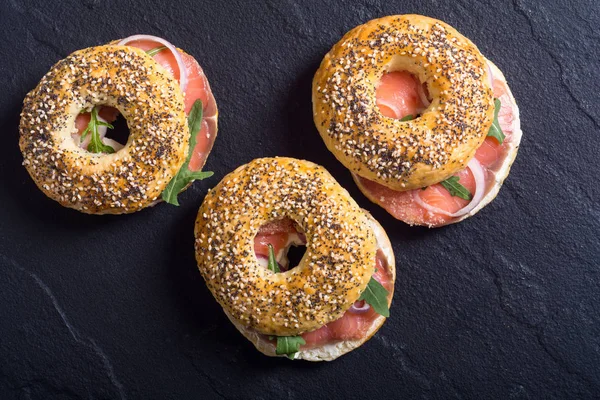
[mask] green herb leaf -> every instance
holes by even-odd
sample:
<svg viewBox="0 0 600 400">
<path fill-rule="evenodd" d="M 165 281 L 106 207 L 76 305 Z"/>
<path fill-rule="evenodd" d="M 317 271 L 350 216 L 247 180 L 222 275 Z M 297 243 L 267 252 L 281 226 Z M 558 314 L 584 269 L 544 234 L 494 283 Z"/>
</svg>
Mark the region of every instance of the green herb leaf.
<svg viewBox="0 0 600 400">
<path fill-rule="evenodd" d="M 190 171 L 189 170 L 188 175 L 191 180 L 201 180 L 205 179 L 214 175 L 214 172 L 210 171 Z"/>
<path fill-rule="evenodd" d="M 409 121 L 414 119 L 413 115 L 408 115 L 404 116 L 404 117 L 399 120 L 401 121 Z"/>
<path fill-rule="evenodd" d="M 498 120 L 498 116 L 501 106 L 501 102 L 499 99 L 495 99 L 494 102 L 495 107 L 494 114 L 494 118 L 493 123 L 487 135 L 488 136 L 496 138 L 501 145 L 505 138 L 505 136 L 501 128 Z"/>
<path fill-rule="evenodd" d="M 273 246 L 270 244 L 268 244 L 268 269 L 274 272 L 275 273 L 279 273 L 280 269 L 275 257 Z"/>
<path fill-rule="evenodd" d="M 299 346 L 306 344 L 305 340 L 300 336 L 277 336 L 276 339 L 277 339 L 276 354 L 279 355 L 285 355 L 289 358 L 293 360 L 295 358 L 295 354 L 299 351 Z"/>
<path fill-rule="evenodd" d="M 387 300 L 388 292 L 377 280 L 372 277 L 369 282 L 367 286 L 359 298 L 359 300 L 363 300 L 367 303 L 379 314 L 385 317 L 389 317 L 388 298 Z"/>
<path fill-rule="evenodd" d="M 472 196 L 470 192 L 462 185 L 459 182 L 459 176 L 452 176 L 447 179 L 441 182 L 442 186 L 447 189 L 452 196 L 459 197 L 466 200 L 471 200 Z"/>
<path fill-rule="evenodd" d="M 212 176 L 214 173 L 210 171 L 193 171 L 189 170 L 189 163 L 195 147 L 201 124 L 203 112 L 203 106 L 201 100 L 196 100 L 193 105 L 188 117 L 188 127 L 190 135 L 188 155 L 184 163 L 181 168 L 168 184 L 162 193 L 162 198 L 165 202 L 179 207 L 177 196 L 186 185 L 195 180 L 201 180 Z"/>
<path fill-rule="evenodd" d="M 108 145 L 106 145 L 100 141 L 92 141 L 88 146 L 87 150 L 93 153 L 104 153 L 111 154 L 115 152 L 114 148 Z"/>
<path fill-rule="evenodd" d="M 101 126 L 105 126 L 110 129 L 114 129 L 114 126 L 109 123 L 102 121 L 97 121 L 97 125 Z"/>
<path fill-rule="evenodd" d="M 90 131 L 90 126 L 88 123 L 88 126 L 83 132 L 80 139 L 80 143 L 82 143 L 87 135 Z"/>
<path fill-rule="evenodd" d="M 167 48 L 166 46 L 158 46 L 160 47 L 156 47 L 145 52 L 148 54 L 148 55 L 152 57 L 163 50 Z"/>
<path fill-rule="evenodd" d="M 100 137 L 98 130 L 98 126 L 105 126 L 111 129 L 113 129 L 112 125 L 98 119 L 98 107 L 94 106 L 92 109 L 90 115 L 90 121 L 87 127 L 83 132 L 80 140 L 83 142 L 88 133 L 91 133 L 91 139 L 88 145 L 87 150 L 93 153 L 113 153 L 116 151 L 111 146 L 105 145 Z"/>
</svg>

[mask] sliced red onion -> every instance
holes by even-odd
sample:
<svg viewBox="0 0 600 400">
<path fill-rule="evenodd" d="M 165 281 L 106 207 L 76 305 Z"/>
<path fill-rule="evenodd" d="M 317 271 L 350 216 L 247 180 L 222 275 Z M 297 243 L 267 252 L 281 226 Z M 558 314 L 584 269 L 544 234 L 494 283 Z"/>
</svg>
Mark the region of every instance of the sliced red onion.
<svg viewBox="0 0 600 400">
<path fill-rule="evenodd" d="M 305 234 L 302 232 L 298 232 L 298 236 L 300 240 L 301 244 L 300 242 L 301 245 L 306 245 L 307 242 Z"/>
<path fill-rule="evenodd" d="M 121 40 L 117 45 L 125 46 L 129 43 L 134 41 L 141 40 L 146 40 L 156 42 L 161 44 L 168 48 L 171 51 L 175 58 L 179 69 L 180 78 L 179 79 L 179 84 L 182 92 L 185 92 L 187 85 L 187 70 L 184 63 L 181 55 L 174 45 L 164 39 L 156 36 L 148 35 L 134 35 Z"/>
<path fill-rule="evenodd" d="M 256 254 L 256 257 L 260 266 L 264 267 L 265 269 L 268 268 L 268 257 L 264 255 L 260 254 Z"/>
<path fill-rule="evenodd" d="M 467 214 L 475 208 L 480 202 L 484 196 L 485 192 L 485 173 L 477 159 L 473 158 L 468 164 L 467 166 L 473 174 L 476 186 L 475 193 L 471 201 L 463 208 L 453 213 L 450 213 L 446 211 L 428 204 L 421 199 L 420 193 L 420 189 L 414 190 L 413 193 L 413 199 L 423 208 L 431 212 L 455 218 L 460 217 Z"/>
<path fill-rule="evenodd" d="M 493 91 L 493 82 L 494 78 L 493 77 L 493 73 L 490 65 L 486 60 L 486 64 L 488 73 L 488 77 L 490 85 Z"/>
<path fill-rule="evenodd" d="M 370 305 L 363 300 L 361 300 L 355 302 L 348 311 L 355 314 L 362 314 L 370 310 Z"/>
<path fill-rule="evenodd" d="M 418 94 L 422 103 L 423 104 L 426 109 L 431 103 L 428 98 L 426 93 L 425 92 L 425 88 L 424 84 L 420 83 L 419 82 L 417 86 L 418 88 Z"/>
</svg>

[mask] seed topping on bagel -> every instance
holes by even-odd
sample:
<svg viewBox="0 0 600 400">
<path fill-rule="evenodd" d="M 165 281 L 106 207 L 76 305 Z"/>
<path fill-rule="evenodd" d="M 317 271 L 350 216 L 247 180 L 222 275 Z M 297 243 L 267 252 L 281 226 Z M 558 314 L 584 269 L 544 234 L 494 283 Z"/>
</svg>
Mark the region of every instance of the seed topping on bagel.
<svg viewBox="0 0 600 400">
<path fill-rule="evenodd" d="M 316 124 L 322 135 L 330 137 L 326 142 L 346 166 L 353 163 L 353 172 L 360 174 L 371 173 L 383 183 L 395 182 L 398 191 L 405 186 L 425 186 L 427 177 L 408 183 L 420 164 L 428 166 L 432 169 L 447 168 L 449 173 L 465 166 L 471 153 L 453 160 L 455 149 L 473 142 L 481 143 L 485 137 L 493 120 L 493 101 L 492 90 L 488 82 L 485 60 L 473 44 L 449 26 L 439 21 L 419 16 L 418 21 L 411 15 L 382 18 L 353 29 L 328 53 L 315 77 L 313 85 L 313 104 Z M 404 122 L 384 116 L 375 104 L 376 83 L 398 59 L 423 83 L 427 84 L 434 101 L 419 118 Z"/>
<path fill-rule="evenodd" d="M 21 133 L 20 145 L 24 155 L 24 162 L 38 186 L 58 200 L 87 212 L 108 212 L 107 208 L 121 208 L 127 211 L 141 208 L 157 198 L 183 161 L 188 138 L 186 131 L 183 97 L 174 79 L 142 50 L 130 47 L 106 45 L 80 50 L 58 62 L 25 98 L 20 127 Z M 69 136 L 59 132 L 69 132 L 75 117 L 81 110 L 90 110 L 95 104 L 107 104 L 118 109 L 128 121 L 131 137 L 125 149 L 113 154 L 95 154 L 79 148 Z"/>
<path fill-rule="evenodd" d="M 239 168 L 228 176 L 208 194 L 198 214 L 196 225 L 196 254 L 200 270 L 214 296 L 230 315 L 245 326 L 268 335 L 289 336 L 316 329 L 340 317 L 359 297 L 373 274 L 377 249 L 374 234 L 365 214 L 325 169 L 309 162 L 283 158 L 256 160 Z M 307 235 L 306 253 L 299 266 L 286 272 L 276 273 L 259 265 L 254 252 L 253 241 L 260 227 L 265 223 L 286 217 L 295 220 Z"/>
</svg>

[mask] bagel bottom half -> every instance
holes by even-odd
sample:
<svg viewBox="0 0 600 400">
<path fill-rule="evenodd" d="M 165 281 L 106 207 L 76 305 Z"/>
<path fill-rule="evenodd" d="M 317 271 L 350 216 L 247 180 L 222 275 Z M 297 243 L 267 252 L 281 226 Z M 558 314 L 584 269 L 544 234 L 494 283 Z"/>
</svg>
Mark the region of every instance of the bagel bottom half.
<svg viewBox="0 0 600 400">
<path fill-rule="evenodd" d="M 362 338 L 355 340 L 338 341 L 333 343 L 299 351 L 295 355 L 294 359 L 300 359 L 310 361 L 331 361 L 359 347 L 367 341 L 379 330 L 386 320 L 386 317 L 378 315 Z M 391 244 L 389 239 L 383 227 L 365 210 L 364 211 L 368 217 L 375 234 L 377 242 L 378 250 L 381 250 L 391 277 L 391 289 L 388 299 L 388 306 L 391 304 L 392 300 L 396 275 L 395 261 Z M 264 339 L 264 336 L 243 326 L 224 310 L 226 315 L 235 327 L 262 353 L 268 356 L 277 357 L 286 357 L 283 355 L 277 355 L 275 351 L 276 348 L 274 344 Z"/>
</svg>

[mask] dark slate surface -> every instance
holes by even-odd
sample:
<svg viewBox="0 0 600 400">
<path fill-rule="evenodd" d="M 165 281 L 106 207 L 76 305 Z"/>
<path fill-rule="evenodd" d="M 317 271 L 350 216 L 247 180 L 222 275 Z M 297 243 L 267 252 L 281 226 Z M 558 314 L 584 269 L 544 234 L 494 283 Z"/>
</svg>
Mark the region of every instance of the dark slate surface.
<svg viewBox="0 0 600 400">
<path fill-rule="evenodd" d="M 244 2 L 180 1 L 178 7 L 163 1 L 72 0 L 62 2 L 3 0 L 0 6 L 0 88 L 0 127 L 5 139 L 0 151 L 0 398 L 4 399 L 365 398 L 598 398 L 600 394 L 600 249 L 600 183 L 598 178 L 599 126 L 600 4 L 595 0 L 580 0 L 567 7 L 560 1 L 350 1 L 341 3 L 292 1 Z M 461 224 L 437 230 L 408 228 L 369 203 L 356 189 L 347 171 L 327 152 L 311 121 L 310 81 L 323 55 L 347 30 L 374 17 L 410 11 L 443 19 L 472 39 L 506 74 L 521 108 L 524 135 L 521 150 L 507 182 L 497 199 L 477 216 Z M 324 165 L 367 208 L 381 221 L 393 241 L 398 265 L 397 291 L 390 320 L 366 346 L 332 363 L 314 364 L 267 358 L 255 351 L 230 325 L 204 285 L 194 262 L 192 229 L 195 214 L 208 188 L 237 166 L 256 157 L 275 155 L 305 158 Z M 213 178 L 195 185 L 183 197 L 180 209 L 164 205 L 132 215 L 113 217 L 86 216 L 59 206 L 39 193 L 22 166 L 16 138 L 21 100 L 53 63 L 75 50 L 139 32 L 161 35 L 198 57 L 210 80 L 221 112 L 219 137 L 206 169 L 217 171 Z"/>
</svg>

